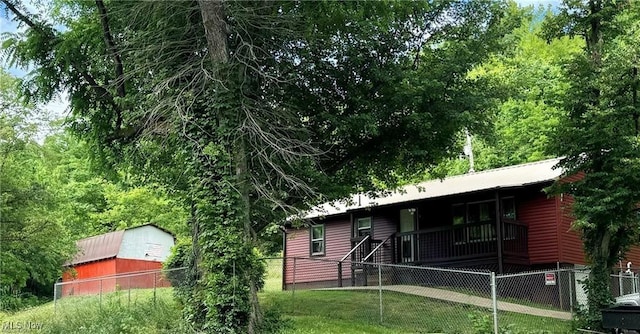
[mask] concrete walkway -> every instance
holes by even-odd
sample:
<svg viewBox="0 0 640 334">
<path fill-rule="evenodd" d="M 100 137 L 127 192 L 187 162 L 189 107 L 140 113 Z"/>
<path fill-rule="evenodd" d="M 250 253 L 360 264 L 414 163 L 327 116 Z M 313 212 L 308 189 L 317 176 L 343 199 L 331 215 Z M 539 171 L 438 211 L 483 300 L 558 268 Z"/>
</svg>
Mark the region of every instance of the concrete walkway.
<svg viewBox="0 0 640 334">
<path fill-rule="evenodd" d="M 419 286 L 405 285 L 390 285 L 386 286 L 381 286 L 383 290 L 403 293 L 459 303 L 488 308 L 493 308 L 491 299 L 466 294 L 447 290 Z M 498 310 L 526 314 L 537 316 L 553 318 L 564 320 L 571 320 L 571 313 L 567 312 L 537 308 L 513 303 L 498 301 Z M 379 286 L 362 286 L 358 287 L 346 287 L 318 289 L 319 290 L 378 290 Z"/>
</svg>

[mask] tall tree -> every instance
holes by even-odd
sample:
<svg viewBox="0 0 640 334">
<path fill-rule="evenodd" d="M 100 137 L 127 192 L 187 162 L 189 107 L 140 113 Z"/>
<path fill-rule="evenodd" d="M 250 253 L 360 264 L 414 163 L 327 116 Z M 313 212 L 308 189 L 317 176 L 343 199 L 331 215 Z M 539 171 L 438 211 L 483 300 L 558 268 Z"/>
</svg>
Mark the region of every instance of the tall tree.
<svg viewBox="0 0 640 334">
<path fill-rule="evenodd" d="M 12 59 L 19 63 L 34 62 L 35 74 L 25 85 L 28 96 L 47 99 L 52 92 L 63 87 L 70 91 L 75 129 L 102 150 L 104 161 L 114 163 L 125 161 L 160 179 L 180 193 L 191 208 L 193 290 L 186 297 L 188 321 L 210 332 L 259 331 L 260 315 L 256 295 L 263 271 L 252 250 L 257 232 L 303 203 L 312 204 L 318 190 L 334 198 L 351 191 L 373 189 L 372 174 L 391 185 L 398 180 L 388 170 L 394 167 L 399 175 L 413 172 L 415 166 L 432 166 L 438 158 L 446 156 L 458 127 L 479 124 L 486 106 L 480 83 L 466 77 L 466 72 L 490 53 L 512 22 L 503 19 L 506 7 L 503 3 L 454 1 L 369 3 L 180 1 L 172 2 L 64 1 L 57 12 L 68 30 L 57 31 L 10 0 L 1 0 L 15 16 L 30 29 L 5 41 Z M 73 15 L 63 15 L 70 7 Z"/>
<path fill-rule="evenodd" d="M 560 163 L 569 179 L 561 182 L 559 189 L 574 196 L 573 214 L 576 219 L 575 225 L 581 233 L 591 269 L 587 283 L 588 295 L 588 320 L 592 326 L 598 327 L 600 323 L 600 310 L 610 304 L 609 276 L 612 268 L 624 255 L 631 245 L 638 242 L 640 224 L 637 209 L 640 198 L 640 172 L 639 127 L 640 105 L 638 99 L 639 80 L 638 71 L 640 56 L 640 33 L 638 29 L 640 6 L 636 1 L 610 1 L 590 0 L 586 1 L 566 1 L 558 16 L 547 19 L 546 28 L 548 36 L 570 35 L 582 37 L 586 41 L 585 51 L 575 57 L 566 72 L 570 87 L 563 102 L 567 113 L 558 128 L 555 145 L 556 154 L 564 157 Z"/>
<path fill-rule="evenodd" d="M 25 296 L 50 296 L 52 285 L 60 275 L 63 262 L 73 253 L 73 243 L 65 228 L 50 215 L 57 203 L 43 174 L 44 166 L 43 152 L 41 147 L 34 139 L 38 131 L 34 106 L 20 103 L 17 92 L 17 80 L 5 72 L 0 70 L 0 102 L 2 109 L 0 116 L 0 310 L 20 307 Z"/>
</svg>

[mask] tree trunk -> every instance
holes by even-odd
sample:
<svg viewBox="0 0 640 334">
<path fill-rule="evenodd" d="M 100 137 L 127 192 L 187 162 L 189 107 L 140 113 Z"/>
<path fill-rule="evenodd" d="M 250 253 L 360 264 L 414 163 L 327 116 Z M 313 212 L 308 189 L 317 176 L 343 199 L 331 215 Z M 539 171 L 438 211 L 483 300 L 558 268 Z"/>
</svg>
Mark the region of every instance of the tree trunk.
<svg viewBox="0 0 640 334">
<path fill-rule="evenodd" d="M 227 41 L 228 34 L 223 0 L 198 0 L 201 11 L 209 52 L 214 68 L 218 75 L 216 79 L 225 82 L 226 73 L 220 72 L 220 66 L 229 62 L 229 53 Z M 250 186 L 249 182 L 246 143 L 240 132 L 231 149 L 231 153 L 235 170 L 235 186 L 240 195 L 240 209 L 237 214 L 243 215 L 241 220 L 244 242 L 248 245 L 255 245 L 255 236 L 251 224 Z M 254 272 L 254 268 L 250 268 L 244 273 L 248 276 L 250 295 L 250 312 L 247 327 L 248 334 L 257 333 L 262 320 L 262 315 L 259 305 L 257 293 L 258 285 Z M 230 124 L 235 124 L 238 128 L 242 125 L 243 112 L 239 107 L 234 110 L 223 110 L 218 114 L 235 119 L 228 119 Z"/>
<path fill-rule="evenodd" d="M 208 51 L 214 64 L 221 63 L 226 63 L 228 59 L 227 32 L 223 0 L 197 0 L 200 8 L 208 46 Z"/>
<path fill-rule="evenodd" d="M 611 243 L 611 232 L 607 231 L 599 234 L 600 238 L 594 245 L 596 249 L 586 250 L 592 255 L 591 262 L 591 269 L 587 283 L 588 297 L 588 322 L 594 326 L 600 327 L 601 323 L 601 314 L 600 310 L 609 306 L 611 302 L 610 279 L 611 268 L 610 259 L 612 250 L 610 249 Z"/>
<path fill-rule="evenodd" d="M 235 169 L 237 181 L 237 187 L 241 194 L 242 207 L 246 209 L 243 213 L 243 224 L 244 238 L 245 242 L 251 245 L 255 245 L 255 239 L 251 223 L 251 219 L 250 212 L 251 208 L 249 192 L 248 166 L 246 156 L 246 144 L 241 135 L 240 138 L 236 140 L 233 154 L 235 161 Z M 257 294 L 258 290 L 258 286 L 254 275 L 249 271 L 250 293 L 250 304 L 251 308 L 249 317 L 248 332 L 250 334 L 257 333 L 259 327 L 262 321 L 262 314 L 260 308 Z"/>
</svg>

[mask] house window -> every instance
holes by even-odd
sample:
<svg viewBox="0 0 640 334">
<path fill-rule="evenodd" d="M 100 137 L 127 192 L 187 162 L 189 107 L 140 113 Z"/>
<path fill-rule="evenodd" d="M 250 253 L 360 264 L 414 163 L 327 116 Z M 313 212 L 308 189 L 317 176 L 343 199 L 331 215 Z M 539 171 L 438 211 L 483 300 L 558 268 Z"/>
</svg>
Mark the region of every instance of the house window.
<svg viewBox="0 0 640 334">
<path fill-rule="evenodd" d="M 516 208 L 515 201 L 514 197 L 506 197 L 508 198 L 503 198 L 501 199 L 502 211 L 502 218 L 507 220 L 511 220 L 515 221 L 516 219 Z"/>
<path fill-rule="evenodd" d="M 490 202 L 485 202 L 469 203 L 467 207 L 468 215 L 468 223 L 483 223 L 495 221 L 495 201 L 488 201 Z"/>
<path fill-rule="evenodd" d="M 452 206 L 453 223 L 454 227 L 453 233 L 454 231 L 454 240 L 456 244 L 463 243 L 467 241 L 465 229 L 461 227 L 459 228 L 455 228 L 457 226 L 463 226 L 466 222 L 466 208 L 465 204 L 456 204 Z"/>
<path fill-rule="evenodd" d="M 466 208 L 464 204 L 457 204 L 453 205 L 453 224 L 456 225 L 464 224 L 466 220 Z"/>
<path fill-rule="evenodd" d="M 502 209 L 503 231 L 503 240 L 513 240 L 517 238 L 518 232 L 518 226 L 508 222 L 515 222 L 517 218 L 516 213 L 516 208 L 515 199 L 512 197 L 507 197 L 501 199 Z"/>
<path fill-rule="evenodd" d="M 371 233 L 371 217 L 367 217 L 363 218 L 358 218 L 356 224 L 356 236 L 358 237 L 362 237 L 366 235 L 370 235 Z"/>
<path fill-rule="evenodd" d="M 462 204 L 454 204 L 452 208 L 453 226 L 460 226 L 454 229 L 454 240 L 456 244 L 471 242 L 480 242 L 484 241 L 495 240 L 496 235 L 495 230 L 495 201 L 478 202 Z M 468 224 L 472 226 L 464 226 Z"/>
<path fill-rule="evenodd" d="M 320 255 L 325 255 L 325 225 L 316 225 L 311 227 L 311 255 L 315 256 Z"/>
</svg>

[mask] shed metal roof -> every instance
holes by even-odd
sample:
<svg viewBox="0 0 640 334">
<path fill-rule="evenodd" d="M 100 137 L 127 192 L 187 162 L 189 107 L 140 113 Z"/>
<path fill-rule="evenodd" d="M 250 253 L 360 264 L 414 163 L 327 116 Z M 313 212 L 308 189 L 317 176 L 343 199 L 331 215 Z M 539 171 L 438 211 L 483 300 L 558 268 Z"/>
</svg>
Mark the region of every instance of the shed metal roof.
<svg viewBox="0 0 640 334">
<path fill-rule="evenodd" d="M 365 194 L 356 194 L 343 201 L 325 203 L 313 208 L 304 215 L 303 219 L 309 219 L 340 214 L 353 210 L 401 203 L 473 192 L 484 190 L 518 187 L 552 181 L 558 179 L 562 173 L 561 168 L 554 168 L 561 158 L 555 158 L 541 161 L 454 176 L 443 179 L 432 180 L 402 187 L 388 194 L 383 194 L 378 197 Z"/>
<path fill-rule="evenodd" d="M 78 252 L 74 258 L 64 265 L 74 265 L 105 259 L 113 258 L 117 256 L 121 245 L 125 230 L 120 230 L 79 240 L 75 243 L 78 249 Z"/>
<path fill-rule="evenodd" d="M 173 236 L 171 232 L 152 223 L 128 228 L 124 230 L 120 230 L 86 238 L 76 241 L 78 252 L 72 260 L 65 263 L 64 266 L 69 266 L 106 259 L 114 258 L 118 255 L 122 242 L 125 231 L 135 229 L 146 226 L 152 226 L 161 230 Z"/>
</svg>

